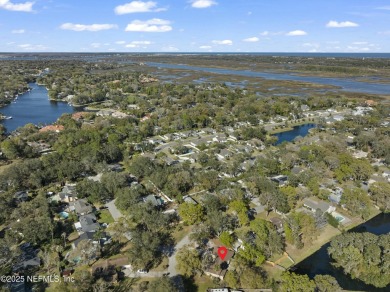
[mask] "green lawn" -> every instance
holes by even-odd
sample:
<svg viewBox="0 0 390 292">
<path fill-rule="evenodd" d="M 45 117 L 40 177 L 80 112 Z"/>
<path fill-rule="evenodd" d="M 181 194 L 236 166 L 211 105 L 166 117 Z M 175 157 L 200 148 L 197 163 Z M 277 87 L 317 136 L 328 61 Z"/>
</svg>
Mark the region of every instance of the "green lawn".
<svg viewBox="0 0 390 292">
<path fill-rule="evenodd" d="M 98 222 L 101 223 L 105 223 L 109 224 L 115 222 L 109 211 L 106 209 L 104 210 L 99 211 L 99 215 L 97 216 L 99 217 Z"/>
</svg>

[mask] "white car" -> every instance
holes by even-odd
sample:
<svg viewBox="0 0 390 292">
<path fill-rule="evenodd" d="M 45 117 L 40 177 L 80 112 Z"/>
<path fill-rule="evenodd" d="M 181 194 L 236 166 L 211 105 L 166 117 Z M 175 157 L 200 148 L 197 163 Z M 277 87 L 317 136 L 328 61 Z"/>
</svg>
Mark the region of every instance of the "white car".
<svg viewBox="0 0 390 292">
<path fill-rule="evenodd" d="M 148 273 L 148 271 L 143 269 L 139 269 L 138 271 L 137 269 L 137 273 L 144 274 Z"/>
</svg>

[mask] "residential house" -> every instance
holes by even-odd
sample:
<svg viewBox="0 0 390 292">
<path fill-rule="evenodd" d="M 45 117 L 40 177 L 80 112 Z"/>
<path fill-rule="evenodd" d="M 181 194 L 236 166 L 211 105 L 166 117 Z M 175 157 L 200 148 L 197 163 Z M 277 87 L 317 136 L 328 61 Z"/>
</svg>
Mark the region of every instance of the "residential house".
<svg viewBox="0 0 390 292">
<path fill-rule="evenodd" d="M 232 154 L 229 150 L 225 149 L 223 149 L 220 151 L 221 152 L 217 154 L 217 158 L 220 160 L 222 160 L 229 159 L 232 155 Z"/>
<path fill-rule="evenodd" d="M 274 225 L 275 229 L 279 232 L 283 232 L 283 220 L 277 217 L 272 217 L 274 218 L 270 218 L 269 221 Z"/>
<path fill-rule="evenodd" d="M 81 234 L 80 234 L 79 238 L 72 242 L 72 248 L 75 249 L 80 243 L 81 242 L 85 240 L 88 241 L 92 241 L 93 244 L 99 244 L 99 241 L 95 239 L 95 236 L 96 232 L 86 232 Z"/>
<path fill-rule="evenodd" d="M 77 231 L 82 232 L 95 232 L 100 228 L 100 224 L 97 221 L 97 219 L 95 215 L 91 213 L 89 214 L 83 215 L 79 217 L 79 222 L 76 222 L 75 225 Z"/>
<path fill-rule="evenodd" d="M 204 271 L 205 274 L 212 277 L 218 278 L 221 280 L 223 280 L 227 272 L 229 265 L 230 262 L 235 253 L 235 252 L 231 250 L 227 250 L 227 253 L 223 261 L 218 255 L 218 247 L 214 247 L 213 251 L 212 256 L 214 260 L 213 264 L 212 264 L 207 268 Z"/>
<path fill-rule="evenodd" d="M 64 186 L 61 192 L 59 192 L 59 196 L 61 201 L 67 203 L 73 202 L 77 200 L 76 185 L 72 185 L 68 184 Z"/>
<path fill-rule="evenodd" d="M 145 203 L 149 203 L 153 205 L 155 207 L 161 207 L 164 203 L 162 199 L 153 195 L 149 195 L 143 199 Z"/>
<path fill-rule="evenodd" d="M 16 192 L 13 196 L 14 201 L 17 205 L 18 204 L 22 202 L 26 202 L 27 201 L 29 197 L 28 196 L 28 192 L 26 191 L 20 191 Z"/>
<path fill-rule="evenodd" d="M 339 187 L 336 187 L 336 189 L 332 191 L 328 198 L 329 200 L 330 201 L 336 204 L 339 204 L 341 200 L 343 193 L 343 189 Z"/>
<path fill-rule="evenodd" d="M 195 205 L 199 204 L 193 199 L 193 198 L 187 195 L 188 196 L 184 196 L 183 198 L 184 202 Z"/>
<path fill-rule="evenodd" d="M 214 142 L 221 143 L 225 143 L 227 142 L 227 138 L 225 134 L 218 134 L 212 138 L 213 143 Z"/>
<path fill-rule="evenodd" d="M 277 183 L 278 183 L 279 186 L 284 186 L 286 185 L 288 181 L 288 177 L 285 175 L 279 175 L 271 177 L 271 180 Z"/>
<path fill-rule="evenodd" d="M 74 207 L 75 212 L 80 216 L 81 215 L 85 215 L 90 213 L 94 210 L 93 209 L 92 205 L 88 203 L 85 199 L 80 199 L 72 203 Z"/>
<path fill-rule="evenodd" d="M 304 111 L 305 112 L 310 110 L 310 107 L 307 105 L 301 105 L 301 107 L 300 107 L 302 111 Z"/>
<path fill-rule="evenodd" d="M 318 208 L 322 213 L 328 212 L 327 213 L 331 214 L 332 212 L 336 210 L 336 208 L 332 206 L 328 203 L 324 201 L 318 199 L 314 197 L 310 197 L 312 198 L 308 198 L 304 199 L 303 204 L 304 202 L 303 206 L 307 208 L 313 212 L 314 214 Z"/>
</svg>

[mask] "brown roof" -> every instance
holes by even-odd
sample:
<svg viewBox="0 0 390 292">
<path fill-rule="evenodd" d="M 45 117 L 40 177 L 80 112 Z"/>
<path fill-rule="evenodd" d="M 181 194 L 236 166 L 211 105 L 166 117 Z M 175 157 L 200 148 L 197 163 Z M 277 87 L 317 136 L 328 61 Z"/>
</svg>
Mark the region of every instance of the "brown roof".
<svg viewBox="0 0 390 292">
<path fill-rule="evenodd" d="M 46 132 L 50 131 L 59 132 L 65 129 L 63 125 L 48 125 L 50 126 L 46 126 L 40 129 L 39 132 Z"/>
<path fill-rule="evenodd" d="M 371 106 L 372 105 L 376 105 L 377 103 L 373 100 L 366 100 L 365 103 L 366 104 Z"/>
<path fill-rule="evenodd" d="M 82 119 L 85 118 L 86 114 L 88 114 L 88 112 L 78 112 L 73 114 L 72 113 L 72 118 L 76 120 Z"/>
</svg>

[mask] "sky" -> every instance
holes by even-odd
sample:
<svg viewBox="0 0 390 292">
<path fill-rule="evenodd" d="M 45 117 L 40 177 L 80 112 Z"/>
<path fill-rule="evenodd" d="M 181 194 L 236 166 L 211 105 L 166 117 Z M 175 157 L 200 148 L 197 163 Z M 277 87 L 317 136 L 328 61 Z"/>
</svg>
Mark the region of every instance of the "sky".
<svg viewBox="0 0 390 292">
<path fill-rule="evenodd" d="M 390 53 L 390 0 L 201 0 L 167 0 L 145 1 L 110 0 L 0 0 L 0 52 L 331 52 Z"/>
</svg>

